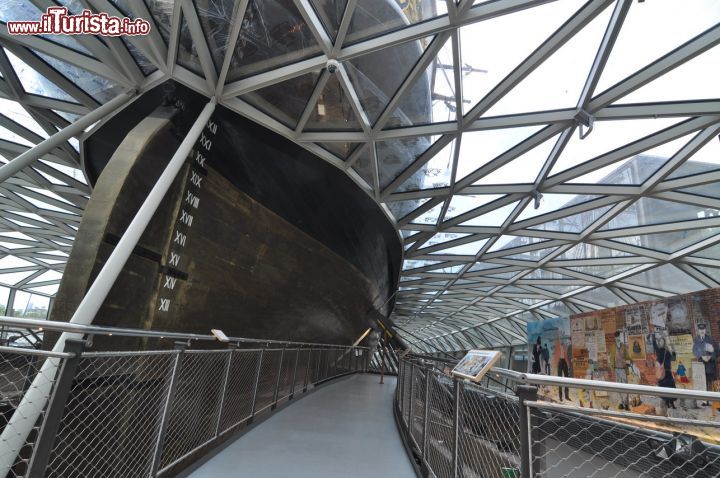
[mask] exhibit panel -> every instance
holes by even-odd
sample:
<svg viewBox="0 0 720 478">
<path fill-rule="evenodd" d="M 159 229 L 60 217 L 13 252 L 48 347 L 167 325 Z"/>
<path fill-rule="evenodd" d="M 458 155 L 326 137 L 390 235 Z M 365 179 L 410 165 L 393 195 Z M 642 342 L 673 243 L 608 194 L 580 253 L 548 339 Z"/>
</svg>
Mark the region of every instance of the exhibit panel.
<svg viewBox="0 0 720 478">
<path fill-rule="evenodd" d="M 720 391 L 720 382 L 718 372 L 718 339 L 720 335 L 720 289 L 716 288 L 669 298 L 528 323 L 529 364 L 528 371 L 532 373 L 620 383 L 703 391 Z M 574 389 L 568 395 L 568 388 L 541 386 L 541 395 L 547 400 L 565 402 L 582 407 L 630 411 L 637 413 L 695 420 L 720 421 L 720 403 L 701 400 L 666 398 L 592 390 Z M 697 433 L 712 440 L 720 439 L 719 429 L 690 426 Z"/>
</svg>

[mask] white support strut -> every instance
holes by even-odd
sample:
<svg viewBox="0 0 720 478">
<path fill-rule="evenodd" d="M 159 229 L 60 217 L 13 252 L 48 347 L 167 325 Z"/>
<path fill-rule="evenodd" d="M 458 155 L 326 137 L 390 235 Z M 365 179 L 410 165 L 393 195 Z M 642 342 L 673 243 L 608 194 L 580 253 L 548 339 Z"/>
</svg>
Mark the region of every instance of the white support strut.
<svg viewBox="0 0 720 478">
<path fill-rule="evenodd" d="M 0 167 L 0 183 L 5 181 L 33 163 L 43 156 L 78 134 L 82 133 L 85 129 L 98 121 L 107 117 L 114 111 L 126 103 L 135 96 L 135 91 L 130 91 L 116 97 L 80 118 L 61 130 L 24 152 L 7 163 Z"/>
</svg>

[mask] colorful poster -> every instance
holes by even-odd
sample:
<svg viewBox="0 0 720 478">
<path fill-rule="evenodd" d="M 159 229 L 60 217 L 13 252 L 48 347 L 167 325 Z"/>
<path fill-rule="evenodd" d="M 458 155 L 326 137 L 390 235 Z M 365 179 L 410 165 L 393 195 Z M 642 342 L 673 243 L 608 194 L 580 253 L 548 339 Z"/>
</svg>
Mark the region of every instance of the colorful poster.
<svg viewBox="0 0 720 478">
<path fill-rule="evenodd" d="M 536 372 L 562 376 L 569 372 L 572 377 L 635 384 L 704 390 L 720 382 L 720 342 L 720 312 L 718 291 L 707 290 L 690 295 L 579 314 L 568 317 L 528 323 L 528 340 L 537 357 L 537 365 L 532 366 Z M 720 409 L 701 405 L 701 401 L 676 399 L 672 404 L 660 396 L 629 395 L 570 389 L 570 397 L 559 395 L 557 387 L 546 387 L 543 392 L 548 400 L 570 400 L 580 406 L 591 406 L 656 414 L 699 420 L 720 420 Z M 658 367 L 668 370 L 659 385 L 657 372 Z M 561 367 L 561 355 L 568 358 Z"/>
<path fill-rule="evenodd" d="M 650 309 L 651 323 L 656 330 L 665 330 L 666 325 L 667 309 L 667 305 L 663 302 L 657 302 L 652 305 Z"/>
<path fill-rule="evenodd" d="M 642 335 L 631 335 L 628 340 L 629 350 L 629 356 L 631 360 L 645 360 L 646 358 L 645 337 Z"/>
<path fill-rule="evenodd" d="M 570 319 L 566 317 L 548 319 L 541 321 L 529 322 L 527 326 L 529 341 L 529 372 L 537 374 L 554 375 L 568 377 L 572 376 L 571 368 L 573 353 L 571 345 L 571 334 Z M 555 387 L 546 388 L 545 396 L 563 400 Z"/>
<path fill-rule="evenodd" d="M 706 390 L 706 384 L 705 367 L 703 363 L 699 362 L 692 362 L 692 389 L 699 390 Z"/>
<path fill-rule="evenodd" d="M 667 300 L 668 310 L 666 323 L 668 332 L 672 335 L 677 334 L 690 334 L 691 330 L 690 317 L 686 300 L 683 299 Z"/>
<path fill-rule="evenodd" d="M 575 349 L 579 350 L 585 346 L 585 320 L 582 318 L 571 318 L 571 339 Z"/>
<path fill-rule="evenodd" d="M 693 337 L 689 334 L 674 335 L 668 336 L 668 342 L 675 355 L 673 363 L 673 370 L 672 370 L 677 388 L 694 388 L 692 385 L 692 377 L 688 368 L 688 364 L 691 364 L 694 358 L 692 350 L 693 344 Z"/>
</svg>

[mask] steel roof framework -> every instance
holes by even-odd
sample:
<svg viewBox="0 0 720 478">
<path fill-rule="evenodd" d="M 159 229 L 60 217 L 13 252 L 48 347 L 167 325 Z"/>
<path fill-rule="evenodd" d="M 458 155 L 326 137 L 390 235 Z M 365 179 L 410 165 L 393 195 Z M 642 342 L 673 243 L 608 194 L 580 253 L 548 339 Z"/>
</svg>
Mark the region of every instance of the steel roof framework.
<svg viewBox="0 0 720 478">
<path fill-rule="evenodd" d="M 597 90 L 605 71 L 630 12 L 647 7 L 629 0 L 557 1 L 578 6 L 567 18 L 545 18 L 542 9 L 553 1 L 517 0 L 434 2 L 435 15 L 402 27 L 380 25 L 375 35 L 350 39 L 354 13 L 367 6 L 364 0 L 348 0 L 335 32 L 325 28 L 321 5 L 313 0 L 278 1 L 297 11 L 315 41 L 318 53 L 305 55 L 282 52 L 266 60 L 267 65 L 236 79 L 237 53 L 242 45 L 250 0 L 147 1 L 72 0 L 64 3 L 73 11 L 83 8 L 155 20 L 150 36 L 118 38 L 83 36 L 62 38 L 8 35 L 6 24 L 0 24 L 0 96 L 23 108 L 7 106 L 0 117 L 0 154 L 9 161 L 122 92 L 140 93 L 172 78 L 297 143 L 342 170 L 377 201 L 405 239 L 405 261 L 393 316 L 407 342 L 425 351 L 488 347 L 525 342 L 524 321 L 637 302 L 720 285 L 720 194 L 711 188 L 720 180 L 720 168 L 707 163 L 699 170 L 685 171 L 697 153 L 717 146 L 720 129 L 720 93 L 676 101 L 624 102 L 625 98 L 708 52 L 717 53 L 720 42 L 720 9 L 711 9 L 713 25 L 651 60 L 602 91 Z M 0 184 L 0 255 L 15 258 L 0 268 L 0 284 L 50 295 L 56 287 L 90 192 L 73 139 L 40 156 L 36 162 Z M 529 9 L 538 12 L 537 21 L 560 25 L 477 99 L 467 106 L 468 71 L 478 66 L 465 62 L 463 32 L 500 18 L 521 14 Z M 523 82 L 595 21 L 604 23 L 574 107 L 493 115 L 493 107 L 519 90 Z M 418 40 L 426 42 L 424 51 L 376 116 L 369 114 L 349 62 Z M 392 117 L 418 83 L 425 80 L 428 68 L 446 68 L 454 96 L 443 99 L 451 116 L 398 127 Z M 311 73 L 318 77 L 294 126 L 251 103 L 248 95 Z M 624 121 L 657 121 L 659 126 L 581 161 L 569 158 L 581 133 L 589 143 L 604 127 Z M 331 81 L 337 81 L 360 128 L 353 130 L 307 128 Z M 471 171 L 461 174 L 472 135 L 517 133 L 531 132 L 483 161 L 471 162 Z M 412 138 L 430 138 L 429 146 L 398 172 L 388 166 L 383 148 L 389 141 L 402 143 Z M 677 146 L 631 184 L 606 179 L 641 156 L 670 144 Z M 487 180 L 508 166 L 517 168 L 540 150 L 544 157 L 531 180 L 498 182 Z M 408 180 L 428 173 L 435 159 L 446 156 L 445 185 L 407 187 Z M 56 4 L 49 0 L 23 0 L 8 5 L 3 20 L 42 11 Z M 662 220 L 654 209 L 661 204 L 686 210 Z M 332 146 L 355 147 L 346 157 L 331 152 Z M 439 64 L 440 51 L 450 52 L 453 66 Z M 330 59 L 339 62 L 335 74 L 326 68 Z M 188 51 L 182 36 L 189 35 L 194 48 Z M 220 27 L 208 32 L 208 17 Z M 28 84 L 28 71 L 34 72 L 35 84 Z M 563 203 L 548 201 L 562 196 L 570 199 Z"/>
</svg>

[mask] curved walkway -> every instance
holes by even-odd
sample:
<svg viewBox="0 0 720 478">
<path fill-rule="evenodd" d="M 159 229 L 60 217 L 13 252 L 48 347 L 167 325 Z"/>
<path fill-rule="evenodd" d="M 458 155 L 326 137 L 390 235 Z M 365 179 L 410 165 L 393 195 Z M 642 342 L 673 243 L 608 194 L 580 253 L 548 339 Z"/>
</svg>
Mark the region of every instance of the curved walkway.
<svg viewBox="0 0 720 478">
<path fill-rule="evenodd" d="M 399 436 L 392 413 L 392 405 L 396 377 L 386 377 L 384 386 L 379 384 L 379 376 L 358 374 L 328 384 L 284 408 L 237 439 L 188 475 L 193 478 L 240 477 L 286 478 L 291 477 L 374 477 L 412 478 L 416 476 Z"/>
</svg>

